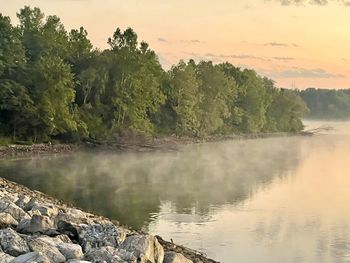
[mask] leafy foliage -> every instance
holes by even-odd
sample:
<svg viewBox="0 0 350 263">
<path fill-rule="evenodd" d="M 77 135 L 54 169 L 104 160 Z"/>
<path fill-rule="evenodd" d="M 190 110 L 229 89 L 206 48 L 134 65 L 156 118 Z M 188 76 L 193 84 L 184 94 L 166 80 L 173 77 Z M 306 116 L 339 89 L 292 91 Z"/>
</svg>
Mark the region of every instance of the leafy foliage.
<svg viewBox="0 0 350 263">
<path fill-rule="evenodd" d="M 114 138 L 126 133 L 139 134 L 175 134 L 179 136 L 194 136 L 203 137 L 217 134 L 271 132 L 284 131 L 288 132 L 302 130 L 301 116 L 308 110 L 302 100 L 293 92 L 276 88 L 272 80 L 259 76 L 254 70 L 240 69 L 228 63 L 216 65 L 209 61 L 204 61 L 197 63 L 192 60 L 188 62 L 181 61 L 168 72 L 163 71 L 155 52 L 151 50 L 146 42 L 139 42 L 137 34 L 130 28 L 122 31 L 119 27 L 108 40 L 109 48 L 102 51 L 94 49 L 84 28 L 74 29 L 68 32 L 57 16 L 45 16 L 40 9 L 26 6 L 18 12 L 19 26 L 13 26 L 9 18 L 0 15 L 0 135 L 14 139 L 38 141 L 56 138 L 74 141 L 85 139 L 107 139 Z"/>
<path fill-rule="evenodd" d="M 325 119 L 346 119 L 350 118 L 350 90 L 339 90 L 321 89 L 309 88 L 305 90 L 298 91 L 298 93 L 306 103 L 310 111 L 307 116 L 308 118 Z"/>
</svg>

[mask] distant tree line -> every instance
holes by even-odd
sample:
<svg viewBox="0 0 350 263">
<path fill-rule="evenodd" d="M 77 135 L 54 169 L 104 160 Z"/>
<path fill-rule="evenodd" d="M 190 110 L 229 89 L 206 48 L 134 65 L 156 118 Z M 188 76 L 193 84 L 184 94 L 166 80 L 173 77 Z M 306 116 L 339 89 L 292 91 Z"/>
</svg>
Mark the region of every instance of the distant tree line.
<svg viewBox="0 0 350 263">
<path fill-rule="evenodd" d="M 335 90 L 327 89 L 321 89 L 309 88 L 305 90 L 298 91 L 298 93 L 306 103 L 310 111 L 306 116 L 307 118 L 324 119 L 346 119 L 350 118 L 350 89 Z"/>
<path fill-rule="evenodd" d="M 136 34 L 130 27 L 123 32 L 118 28 L 108 40 L 109 48 L 105 50 L 94 49 L 84 28 L 68 32 L 57 16 L 45 17 L 39 8 L 31 8 L 26 6 L 17 13 L 19 24 L 15 26 L 11 24 L 10 18 L 0 14 L 0 135 L 14 140 L 43 141 L 55 138 L 73 141 L 85 139 L 109 139 L 130 133 L 135 134 L 193 136 L 203 137 L 218 134 L 273 132 L 293 132 L 303 129 L 301 118 L 308 109 L 302 100 L 294 91 L 276 88 L 272 80 L 260 76 L 253 70 L 239 68 L 227 63 L 215 65 L 208 60 L 197 63 L 192 60 L 185 62 L 181 61 L 167 72 L 163 70 L 155 53 L 151 50 L 146 42 L 139 42 Z"/>
</svg>

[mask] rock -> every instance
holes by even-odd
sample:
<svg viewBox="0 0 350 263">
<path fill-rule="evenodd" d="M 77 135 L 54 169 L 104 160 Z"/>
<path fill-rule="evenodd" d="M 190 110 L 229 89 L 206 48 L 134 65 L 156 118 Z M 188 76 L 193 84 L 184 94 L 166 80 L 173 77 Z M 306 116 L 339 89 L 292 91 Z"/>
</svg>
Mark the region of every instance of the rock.
<svg viewBox="0 0 350 263">
<path fill-rule="evenodd" d="M 5 252 L 0 251 L 0 262 L 3 263 L 9 263 L 15 258 L 9 255 L 4 253 Z"/>
<path fill-rule="evenodd" d="M 31 253 L 24 254 L 15 258 L 11 263 L 50 263 L 50 260 L 45 256 L 42 253 L 38 252 L 29 252 Z"/>
<path fill-rule="evenodd" d="M 58 222 L 58 229 L 61 233 L 68 234 L 72 238 L 76 239 L 76 236 L 78 236 L 78 240 L 82 246 L 85 252 L 92 248 L 96 248 L 105 246 L 109 246 L 116 247 L 124 241 L 126 236 L 127 230 L 116 226 L 110 222 L 107 222 L 99 224 L 83 224 L 75 225 L 62 221 Z"/>
<path fill-rule="evenodd" d="M 58 250 L 64 255 L 67 260 L 70 259 L 82 259 L 83 257 L 83 252 L 81 246 L 76 244 L 68 243 L 62 243 L 57 245 Z"/>
<path fill-rule="evenodd" d="M 47 216 L 51 218 L 52 217 L 57 216 L 57 215 L 59 211 L 57 207 L 52 204 L 39 202 L 36 198 L 32 198 L 25 206 L 25 210 L 28 212 L 31 211 L 35 211 L 35 210 L 39 211 L 41 215 Z"/>
<path fill-rule="evenodd" d="M 40 232 L 42 233 L 54 227 L 54 225 L 50 218 L 46 216 L 37 215 L 33 215 L 31 219 L 25 219 L 21 221 L 20 222 L 17 227 L 16 230 L 21 233 L 35 233 Z"/>
<path fill-rule="evenodd" d="M 56 216 L 54 221 L 55 221 L 56 225 L 59 221 L 61 221 L 69 222 L 74 224 L 89 223 L 93 223 L 91 222 L 87 222 L 89 221 L 87 218 L 87 213 L 84 212 L 78 209 L 72 208 L 68 208 L 63 212 L 64 211 L 59 211 L 58 215 Z"/>
<path fill-rule="evenodd" d="M 13 230 L 10 228 L 6 228 L 8 229 L 4 229 L 0 230 L 0 244 L 3 251 L 8 254 L 15 257 L 25 253 L 29 252 L 29 248 L 25 240 L 21 237 Z"/>
<path fill-rule="evenodd" d="M 184 256 L 182 254 L 173 252 L 172 251 L 170 252 L 166 252 L 164 256 L 164 259 L 163 263 L 193 263 L 192 261 L 188 259 Z"/>
<path fill-rule="evenodd" d="M 56 236 L 55 238 L 60 240 L 64 243 L 72 243 L 72 242 L 68 236 L 63 234 Z"/>
<path fill-rule="evenodd" d="M 31 199 L 30 197 L 29 199 L 29 197 L 25 195 L 23 195 L 19 196 L 19 197 L 15 203 L 18 206 L 23 209 L 24 209 L 27 204 L 28 204 Z"/>
<path fill-rule="evenodd" d="M 147 235 L 133 235 L 126 238 L 124 242 L 121 244 L 120 248 L 132 253 L 136 257 L 142 262 L 162 263 L 164 258 L 164 251 L 163 247 L 159 244 L 158 240 L 153 236 Z"/>
<path fill-rule="evenodd" d="M 16 199 L 17 201 L 19 196 L 18 193 L 13 193 L 9 194 L 9 193 L 3 197 L 5 197 L 6 198 L 3 198 L 13 203 L 16 202 Z"/>
<path fill-rule="evenodd" d="M 42 215 L 40 211 L 38 210 L 30 210 L 26 213 L 31 217 L 35 215 Z"/>
<path fill-rule="evenodd" d="M 5 213 L 3 212 L 1 213 L 0 214 L 0 228 L 3 229 L 1 228 L 6 228 L 10 226 L 16 226 L 18 225 L 18 221 L 13 218 L 9 213 Z"/>
<path fill-rule="evenodd" d="M 67 260 L 66 259 L 58 249 L 54 246 L 50 245 L 51 240 L 49 241 L 42 237 L 38 237 L 40 238 L 33 239 L 28 242 L 28 244 L 31 250 L 35 252 L 39 252 L 46 256 L 52 263 L 59 263 L 64 262 Z"/>
<path fill-rule="evenodd" d="M 56 247 L 60 244 L 61 244 L 64 242 L 60 239 L 62 238 L 57 237 L 41 236 L 37 236 L 35 237 L 30 239 L 29 241 L 32 240 L 36 240 L 46 244 L 49 246 Z"/>
<path fill-rule="evenodd" d="M 136 258 L 133 254 L 122 249 L 118 249 L 113 247 L 107 246 L 106 247 L 102 247 L 90 249 L 85 255 L 85 259 L 86 259 L 94 263 L 106 262 L 111 263 L 134 263 L 138 262 Z"/>
<path fill-rule="evenodd" d="M 28 214 L 24 212 L 24 210 L 8 200 L 2 199 L 0 201 L 0 212 L 2 212 L 10 214 L 13 218 L 19 222 L 21 220 L 30 218 Z"/>
</svg>

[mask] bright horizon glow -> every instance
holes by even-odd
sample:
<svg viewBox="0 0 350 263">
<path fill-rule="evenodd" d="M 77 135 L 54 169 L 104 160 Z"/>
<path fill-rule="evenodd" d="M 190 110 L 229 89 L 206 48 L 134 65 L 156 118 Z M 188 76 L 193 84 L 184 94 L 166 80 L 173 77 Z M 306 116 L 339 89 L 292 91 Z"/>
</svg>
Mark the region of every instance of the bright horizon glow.
<svg viewBox="0 0 350 263">
<path fill-rule="evenodd" d="M 26 5 L 39 8 L 47 15 L 56 15 L 60 17 L 67 30 L 84 26 L 87 30 L 94 46 L 101 49 L 107 48 L 107 40 L 118 27 L 123 28 L 132 27 L 138 35 L 140 41 L 145 40 L 158 55 L 163 66 L 166 70 L 173 64 L 178 63 L 180 59 L 211 60 L 216 63 L 228 61 L 236 66 L 255 69 L 258 73 L 276 80 L 277 86 L 302 89 L 307 87 L 326 88 L 350 88 L 350 72 L 349 68 L 350 54 L 350 8 L 335 1 L 323 6 L 309 4 L 284 6 L 277 0 L 220 0 L 215 3 L 209 0 L 150 0 L 146 1 L 138 0 L 121 1 L 117 0 L 10 0 L 0 0 L 2 15 L 10 16 L 13 23 L 17 23 L 16 12 Z"/>
</svg>

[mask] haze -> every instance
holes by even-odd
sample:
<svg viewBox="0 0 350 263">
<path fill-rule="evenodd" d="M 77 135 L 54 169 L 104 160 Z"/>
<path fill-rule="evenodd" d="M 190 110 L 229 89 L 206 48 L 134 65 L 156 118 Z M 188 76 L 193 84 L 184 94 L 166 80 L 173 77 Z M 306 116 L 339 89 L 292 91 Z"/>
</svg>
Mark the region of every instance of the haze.
<svg viewBox="0 0 350 263">
<path fill-rule="evenodd" d="M 132 27 L 138 34 L 140 39 L 146 40 L 157 53 L 161 62 L 166 69 L 181 59 L 194 58 L 198 61 L 204 59 L 216 62 L 228 61 L 238 66 L 256 69 L 259 73 L 274 79 L 278 86 L 303 89 L 307 87 L 330 88 L 348 88 L 349 76 L 350 33 L 348 29 L 350 25 L 349 15 L 350 9 L 346 1 L 302 1 L 276 0 L 237 0 L 233 1 L 227 0 L 214 1 L 204 0 L 179 0 L 175 1 L 153 0 L 144 1 L 136 0 L 123 1 L 115 0 L 98 1 L 94 0 L 0 0 L 1 12 L 11 17 L 17 23 L 16 12 L 25 5 L 39 6 L 46 15 L 55 14 L 59 16 L 68 29 L 84 26 L 88 30 L 90 38 L 96 47 L 105 49 L 107 38 L 112 35 L 116 27 Z"/>
</svg>

